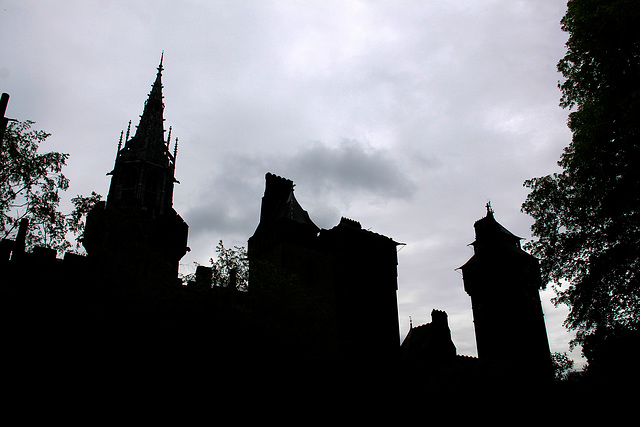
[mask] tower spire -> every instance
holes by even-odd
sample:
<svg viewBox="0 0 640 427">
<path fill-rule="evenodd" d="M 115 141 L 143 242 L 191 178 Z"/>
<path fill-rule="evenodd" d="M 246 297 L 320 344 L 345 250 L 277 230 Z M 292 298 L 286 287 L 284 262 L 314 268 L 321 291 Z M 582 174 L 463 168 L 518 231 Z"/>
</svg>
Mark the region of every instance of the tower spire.
<svg viewBox="0 0 640 427">
<path fill-rule="evenodd" d="M 164 141 L 163 113 L 164 107 L 162 91 L 163 87 L 162 83 L 163 59 L 163 52 L 158 66 L 156 78 L 153 84 L 147 100 L 145 103 L 142 115 L 134 137 L 136 139 L 146 140 L 146 144 L 152 144 L 160 141 Z"/>
<path fill-rule="evenodd" d="M 134 135 L 130 139 L 128 128 L 126 141 L 116 157 L 106 202 L 97 204 L 88 215 L 92 218 L 87 222 L 83 242 L 89 259 L 93 259 L 98 270 L 105 273 L 104 284 L 118 284 L 118 288 L 131 284 L 132 289 L 150 289 L 154 286 L 163 289 L 164 284 L 172 284 L 178 275 L 179 261 L 187 250 L 188 226 L 173 208 L 173 198 L 175 179 L 175 165 L 164 134 L 162 83 L 163 53 L 157 68 L 157 72 Z M 118 268 L 123 260 L 129 260 L 133 268 L 124 270 Z"/>
<path fill-rule="evenodd" d="M 130 138 L 131 121 L 126 131 L 126 138 L 122 141 L 122 134 L 114 170 L 109 174 L 113 176 L 107 203 L 131 203 L 143 206 L 147 209 L 162 213 L 166 212 L 171 208 L 173 191 L 175 164 L 175 155 L 171 155 L 169 147 L 172 134 L 170 127 L 167 139 L 165 137 L 163 111 L 164 107 L 162 89 L 162 77 L 164 53 L 162 53 L 157 69 L 156 77 L 144 106 L 140 120 L 134 135 Z"/>
</svg>

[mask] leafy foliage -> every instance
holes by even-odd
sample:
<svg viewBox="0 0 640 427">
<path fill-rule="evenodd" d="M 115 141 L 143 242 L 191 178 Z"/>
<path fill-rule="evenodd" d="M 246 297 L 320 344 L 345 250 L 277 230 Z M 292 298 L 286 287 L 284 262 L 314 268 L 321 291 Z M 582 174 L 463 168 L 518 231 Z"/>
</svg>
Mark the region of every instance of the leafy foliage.
<svg viewBox="0 0 640 427">
<path fill-rule="evenodd" d="M 81 241 L 85 225 L 86 217 L 90 210 L 101 200 L 102 196 L 96 192 L 92 191 L 90 196 L 86 196 L 78 195 L 70 200 L 74 207 L 73 211 L 67 215 L 66 220 L 67 231 L 77 236 L 76 240 L 75 251 L 81 251 Z"/>
<path fill-rule="evenodd" d="M 26 237 L 27 248 L 36 245 L 51 247 L 61 253 L 73 246 L 67 239 L 68 232 L 79 236 L 84 228 L 84 218 L 89 209 L 102 197 L 95 193 L 88 197 L 78 196 L 72 200 L 74 207 L 72 214 L 64 215 L 58 210 L 60 201 L 59 192 L 68 190 L 69 181 L 62 172 L 68 158 L 68 154 L 55 152 L 39 153 L 38 148 L 51 135 L 41 130 L 32 130 L 33 121 L 10 122 L 6 130 L 0 151 L 0 225 L 3 239 L 16 233 L 20 221 L 24 218 L 29 219 L 29 230 Z M 76 243 L 76 251 L 80 247 Z"/>
<path fill-rule="evenodd" d="M 29 235 L 28 242 L 41 241 L 57 246 L 65 245 L 56 238 L 64 227 L 64 218 L 56 212 L 60 200 L 57 191 L 67 189 L 70 181 L 61 173 L 69 154 L 52 152 L 43 154 L 37 152 L 39 145 L 51 135 L 43 131 L 30 130 L 33 121 L 24 122 L 10 122 L 3 139 L 0 154 L 0 222 L 5 238 L 14 231 L 22 218 L 28 218 L 37 232 Z"/>
<path fill-rule="evenodd" d="M 561 21 L 563 31 L 569 33 L 566 55 L 558 62 L 558 69 L 566 79 L 558 85 L 562 93 L 560 105 L 571 110 L 568 123 L 573 135 L 570 145 L 566 147 L 558 163 L 563 172 L 527 180 L 524 185 L 531 190 L 521 209 L 534 218 L 533 233 L 538 239 L 528 244 L 527 248 L 540 259 L 545 283 L 550 282 L 556 291 L 555 304 L 567 304 L 570 309 L 565 325 L 577 331 L 575 344 L 585 344 L 588 336 L 597 333 L 604 334 L 616 328 L 637 329 L 640 317 L 640 162 L 640 33 L 636 30 L 640 17 L 640 3 L 633 0 L 619 0 L 604 2 L 597 0 L 569 0 L 566 14 Z"/>
<path fill-rule="evenodd" d="M 568 373 L 574 366 L 574 361 L 570 359 L 566 353 L 555 352 L 551 354 L 552 364 L 553 362 L 554 374 L 556 381 L 561 381 L 567 377 Z"/>
<path fill-rule="evenodd" d="M 216 247 L 216 259 L 209 259 L 212 267 L 212 286 L 226 287 L 230 286 L 240 290 L 246 291 L 248 288 L 249 275 L 248 256 L 245 248 L 241 246 L 234 246 L 230 248 L 225 248 L 222 240 L 220 240 Z"/>
</svg>

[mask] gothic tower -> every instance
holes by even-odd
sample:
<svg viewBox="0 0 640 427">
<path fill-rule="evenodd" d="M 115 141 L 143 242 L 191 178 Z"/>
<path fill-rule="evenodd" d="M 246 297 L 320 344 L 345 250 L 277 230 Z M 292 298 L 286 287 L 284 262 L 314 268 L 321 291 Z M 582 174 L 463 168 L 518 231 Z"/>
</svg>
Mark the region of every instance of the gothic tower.
<svg viewBox="0 0 640 427">
<path fill-rule="evenodd" d="M 112 272 L 127 280 L 147 283 L 177 280 L 179 261 L 187 251 L 188 226 L 172 207 L 174 184 L 178 182 L 175 178 L 175 164 L 177 153 L 177 137 L 171 154 L 170 148 L 171 128 L 167 139 L 165 135 L 163 112 L 164 108 L 161 79 L 163 70 L 161 58 L 157 73 L 134 135 L 130 139 L 130 124 L 122 147 L 124 131 L 120 138 L 113 170 L 107 174 L 112 178 L 106 201 L 97 204 L 88 216 L 83 239 L 83 244 L 90 259 L 102 265 L 108 272 Z"/>
<path fill-rule="evenodd" d="M 270 342 L 261 344 L 263 349 L 276 345 L 268 351 L 275 354 L 284 351 L 298 354 L 299 360 L 312 355 L 329 358 L 334 354 L 337 340 L 332 289 L 327 288 L 326 256 L 319 250 L 316 239 L 320 230 L 295 198 L 293 181 L 267 172 L 265 178 L 265 189 L 261 204 L 259 223 L 253 235 L 249 238 L 247 250 L 250 270 L 250 282 L 249 291 L 260 306 L 259 312 L 264 314 L 259 326 L 267 329 L 265 336 L 270 335 Z M 276 331 L 285 337 L 271 336 L 271 331 Z"/>
<path fill-rule="evenodd" d="M 339 224 L 330 229 L 322 229 L 315 225 L 295 198 L 293 181 L 268 173 L 261 208 L 260 221 L 253 236 L 248 240 L 248 254 L 251 272 L 250 292 L 260 292 L 273 277 L 282 277 L 262 269 L 268 266 L 285 276 L 271 288 L 276 296 L 270 304 L 278 316 L 291 318 L 290 322 L 299 326 L 302 345 L 315 357 L 358 361 L 360 367 L 366 362 L 388 361 L 398 355 L 400 341 L 397 305 L 397 243 L 390 238 L 365 229 L 356 221 L 342 217 Z M 288 306 L 276 305 L 286 301 Z"/>
<path fill-rule="evenodd" d="M 486 216 L 474 224 L 476 238 L 473 244 L 474 254 L 470 260 L 461 267 L 465 290 L 471 298 L 478 354 L 478 358 L 505 369 L 515 376 L 523 376 L 532 379 L 549 379 L 552 374 L 550 352 L 539 291 L 541 284 L 541 279 L 538 260 L 523 250 L 520 244 L 520 238 L 512 234 L 495 220 L 493 211 L 488 203 Z"/>
</svg>

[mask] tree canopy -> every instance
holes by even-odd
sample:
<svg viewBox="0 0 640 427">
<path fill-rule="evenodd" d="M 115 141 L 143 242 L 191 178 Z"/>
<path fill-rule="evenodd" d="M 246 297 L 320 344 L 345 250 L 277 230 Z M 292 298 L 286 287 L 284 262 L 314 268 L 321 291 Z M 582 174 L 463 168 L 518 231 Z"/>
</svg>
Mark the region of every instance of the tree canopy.
<svg viewBox="0 0 640 427">
<path fill-rule="evenodd" d="M 212 286 L 229 287 L 244 291 L 248 290 L 249 272 L 247 250 L 242 246 L 234 246 L 226 249 L 221 239 L 216 247 L 216 259 L 211 258 L 210 260 L 212 271 Z"/>
<path fill-rule="evenodd" d="M 60 192 L 68 190 L 69 180 L 62 172 L 69 155 L 64 153 L 53 152 L 39 153 L 39 148 L 51 134 L 31 128 L 34 122 L 28 121 L 11 121 L 6 129 L 0 150 L 0 218 L 1 238 L 7 238 L 15 234 L 22 219 L 29 219 L 29 229 L 26 236 L 26 247 L 37 245 L 49 247 L 61 252 L 74 247 L 67 239 L 68 234 L 81 235 L 84 229 L 84 218 L 92 206 L 102 197 L 98 193 L 93 193 L 87 197 L 79 195 L 71 200 L 75 210 L 66 215 L 59 211 Z M 80 249 L 77 242 L 74 249 Z"/>
<path fill-rule="evenodd" d="M 571 142 L 564 150 L 558 163 L 563 172 L 527 180 L 524 185 L 531 189 L 521 209 L 535 219 L 531 232 L 538 238 L 527 245 L 528 249 L 541 260 L 544 283 L 551 283 L 556 291 L 555 303 L 568 305 L 570 311 L 565 323 L 567 327 L 576 331 L 575 344 L 585 345 L 597 336 L 607 337 L 617 330 L 637 330 L 640 317 L 640 285 L 638 276 L 640 260 L 640 32 L 637 28 L 640 17 L 640 3 L 635 0 L 617 0 L 604 2 L 597 0 L 570 0 L 561 23 L 563 31 L 569 34 L 566 53 L 557 66 L 564 79 L 558 84 L 561 92 L 560 106 L 570 110 L 568 125 L 573 134 Z"/>
</svg>

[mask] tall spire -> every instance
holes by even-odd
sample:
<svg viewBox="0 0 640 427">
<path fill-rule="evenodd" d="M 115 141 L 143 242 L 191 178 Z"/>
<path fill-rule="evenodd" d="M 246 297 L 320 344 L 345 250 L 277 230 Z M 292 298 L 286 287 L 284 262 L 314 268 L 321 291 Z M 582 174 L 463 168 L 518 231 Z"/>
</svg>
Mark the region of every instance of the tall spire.
<svg viewBox="0 0 640 427">
<path fill-rule="evenodd" d="M 127 129 L 123 147 L 122 135 L 118 148 L 118 153 L 112 174 L 112 180 L 106 204 L 121 203 L 141 205 L 147 209 L 161 213 L 168 212 L 172 207 L 173 186 L 176 181 L 174 176 L 175 170 L 175 160 L 176 152 L 172 155 L 169 150 L 170 141 L 172 136 L 170 127 L 168 138 L 164 138 L 164 122 L 163 113 L 164 107 L 162 90 L 163 52 L 158 66 L 156 77 L 144 106 L 140 121 L 133 136 L 129 138 L 131 121 Z M 177 137 L 175 150 L 177 151 Z"/>
<path fill-rule="evenodd" d="M 163 59 L 164 52 L 162 52 L 160 62 L 157 68 L 157 74 L 146 102 L 135 134 L 133 139 L 140 139 L 145 145 L 152 144 L 160 141 L 164 141 L 164 122 L 163 113 L 164 107 L 162 91 L 163 87 L 162 83 Z"/>
</svg>

